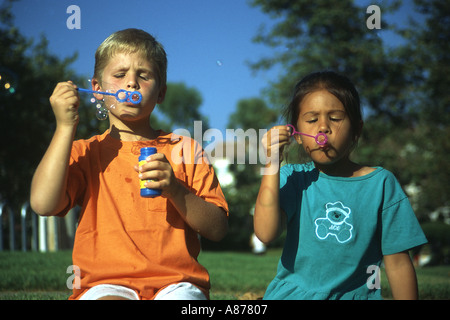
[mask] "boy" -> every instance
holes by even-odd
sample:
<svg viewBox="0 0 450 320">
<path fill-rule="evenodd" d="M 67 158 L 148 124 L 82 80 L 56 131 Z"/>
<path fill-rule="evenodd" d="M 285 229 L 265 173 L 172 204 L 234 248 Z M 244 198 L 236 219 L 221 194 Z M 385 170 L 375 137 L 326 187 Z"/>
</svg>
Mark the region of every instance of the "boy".
<svg viewBox="0 0 450 320">
<path fill-rule="evenodd" d="M 120 103 L 110 97 L 96 94 L 96 98 L 108 104 L 110 128 L 104 133 L 86 140 L 73 141 L 78 121 L 79 96 L 75 86 L 71 81 L 57 84 L 50 100 L 57 124 L 53 138 L 33 177 L 31 189 L 31 205 L 35 212 L 43 216 L 64 215 L 77 204 L 82 207 L 73 250 L 73 264 L 79 267 L 81 272 L 81 288 L 74 288 L 72 299 L 205 299 L 209 297 L 209 274 L 197 261 L 200 245 L 197 234 L 215 241 L 221 240 L 227 232 L 228 207 L 214 172 L 203 151 L 193 140 L 153 129 L 149 122 L 149 117 L 157 103 L 161 103 L 165 97 L 167 61 L 164 49 L 152 36 L 142 30 L 126 29 L 112 34 L 99 47 L 95 55 L 95 68 L 92 83 L 93 90 L 102 91 L 112 87 L 129 91 L 140 91 L 143 100 L 137 105 L 127 101 Z M 162 196 L 151 198 L 140 197 L 139 180 L 146 180 L 146 188 L 162 189 Z M 156 147 L 158 153 L 148 157 L 145 164 L 138 166 L 140 148 Z"/>
</svg>

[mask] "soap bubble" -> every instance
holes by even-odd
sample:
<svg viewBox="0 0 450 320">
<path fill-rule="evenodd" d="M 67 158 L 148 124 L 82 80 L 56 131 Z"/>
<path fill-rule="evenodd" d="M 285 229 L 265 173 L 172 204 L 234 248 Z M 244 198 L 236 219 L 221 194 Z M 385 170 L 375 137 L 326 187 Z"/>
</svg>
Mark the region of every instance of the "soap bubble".
<svg viewBox="0 0 450 320">
<path fill-rule="evenodd" d="M 223 62 L 220 60 L 216 60 L 217 67 L 218 66 L 220 67 L 223 66 Z"/>
<path fill-rule="evenodd" d="M 101 101 L 96 104 L 96 116 L 98 120 L 106 120 L 108 116 L 108 111 L 104 106 Z"/>
<path fill-rule="evenodd" d="M 108 112 L 116 107 L 116 103 L 128 102 L 132 102 L 134 104 L 139 104 L 142 100 L 142 94 L 138 91 L 128 91 L 124 89 L 120 89 L 115 85 L 103 82 L 102 87 L 97 90 L 85 89 L 80 88 L 79 90 L 85 92 L 89 92 L 95 95 L 90 99 L 90 103 L 96 104 L 96 115 L 97 119 L 101 120 L 105 120 L 108 116 Z M 102 96 L 102 100 L 97 100 Z M 92 81 L 88 80 L 90 82 Z"/>
<path fill-rule="evenodd" d="M 135 93 L 131 95 L 131 100 L 136 101 L 138 101 L 141 97 L 137 94 Z"/>
<path fill-rule="evenodd" d="M 126 100 L 127 98 L 127 92 L 125 91 L 121 91 L 117 93 L 117 99 L 122 100 Z M 111 91 L 111 93 L 115 93 L 113 92 Z"/>
<path fill-rule="evenodd" d="M 317 135 L 316 138 L 316 142 L 321 145 L 326 143 L 327 141 L 327 136 L 324 134 L 320 135 Z"/>
<path fill-rule="evenodd" d="M 95 114 L 97 119 L 100 120 L 105 120 L 108 118 L 108 114 L 109 112 L 107 108 L 106 109 L 105 104 L 103 100 L 97 100 L 96 98 L 92 97 L 90 100 L 90 101 L 94 106 L 95 104 Z"/>
<path fill-rule="evenodd" d="M 107 110 L 114 109 L 117 102 L 116 98 L 115 96 L 105 95 L 103 96 L 104 106 Z M 113 85 L 105 83 L 102 84 L 108 87 L 103 91 L 113 94 L 116 94 L 117 90 L 116 88 L 111 88 L 114 87 Z"/>
<path fill-rule="evenodd" d="M 106 120 L 108 117 L 108 112 L 103 109 L 97 109 L 96 114 L 97 119 L 100 120 Z"/>
</svg>

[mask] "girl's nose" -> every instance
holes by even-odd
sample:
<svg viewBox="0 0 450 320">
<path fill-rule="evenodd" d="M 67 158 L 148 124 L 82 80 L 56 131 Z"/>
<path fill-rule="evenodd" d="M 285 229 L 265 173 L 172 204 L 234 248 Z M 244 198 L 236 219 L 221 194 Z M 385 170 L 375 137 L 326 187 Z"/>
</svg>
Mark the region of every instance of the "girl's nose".
<svg viewBox="0 0 450 320">
<path fill-rule="evenodd" d="M 330 128 L 327 122 L 328 121 L 321 121 L 319 125 L 319 133 L 323 133 L 327 134 L 330 133 Z"/>
</svg>

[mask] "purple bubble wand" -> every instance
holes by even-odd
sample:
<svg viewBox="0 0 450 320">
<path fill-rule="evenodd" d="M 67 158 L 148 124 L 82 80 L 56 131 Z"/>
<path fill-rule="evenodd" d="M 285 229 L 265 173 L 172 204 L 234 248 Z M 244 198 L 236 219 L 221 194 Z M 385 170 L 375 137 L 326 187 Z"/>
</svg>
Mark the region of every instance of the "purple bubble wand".
<svg viewBox="0 0 450 320">
<path fill-rule="evenodd" d="M 304 133 L 298 132 L 293 125 L 289 124 L 286 125 L 292 128 L 292 131 L 291 136 L 295 135 L 293 134 L 298 134 L 314 138 L 316 143 L 319 145 L 323 146 L 324 145 L 328 142 L 328 138 L 326 134 L 324 133 L 319 133 L 315 136 Z"/>
</svg>

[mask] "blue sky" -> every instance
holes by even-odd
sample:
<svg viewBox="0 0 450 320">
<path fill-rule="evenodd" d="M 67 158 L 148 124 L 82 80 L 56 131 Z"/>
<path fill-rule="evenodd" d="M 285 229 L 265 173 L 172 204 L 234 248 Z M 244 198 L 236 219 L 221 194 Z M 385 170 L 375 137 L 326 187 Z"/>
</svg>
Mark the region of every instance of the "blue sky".
<svg viewBox="0 0 450 320">
<path fill-rule="evenodd" d="M 86 77 L 86 85 L 93 72 L 95 50 L 104 39 L 115 31 L 131 27 L 143 29 L 155 36 L 165 47 L 169 59 L 168 82 L 183 82 L 189 87 L 194 87 L 201 93 L 203 100 L 201 112 L 209 118 L 210 126 L 224 132 L 230 114 L 235 110 L 237 103 L 240 99 L 262 96 L 260 91 L 267 87 L 270 80 L 277 77 L 279 70 L 275 69 L 268 72 L 260 72 L 253 74 L 246 62 L 255 61 L 272 53 L 271 49 L 251 41 L 262 24 L 273 25 L 273 20 L 256 8 L 249 6 L 246 0 L 132 0 L 128 1 L 108 0 L 21 0 L 13 5 L 15 24 L 23 35 L 29 38 L 38 38 L 42 33 L 48 38 L 50 51 L 62 58 L 70 56 L 76 51 L 79 55 L 77 61 L 72 64 L 72 68 L 79 74 Z M 67 29 L 66 22 L 71 14 L 66 12 L 69 5 L 79 5 L 81 12 L 81 29 Z"/>
</svg>

